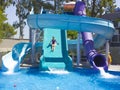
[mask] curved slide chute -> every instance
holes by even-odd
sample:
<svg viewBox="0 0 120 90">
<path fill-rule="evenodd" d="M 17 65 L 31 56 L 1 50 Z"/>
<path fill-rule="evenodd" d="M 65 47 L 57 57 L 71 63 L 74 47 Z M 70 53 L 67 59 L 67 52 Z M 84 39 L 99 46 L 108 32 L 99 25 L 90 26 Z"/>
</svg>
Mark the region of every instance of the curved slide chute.
<svg viewBox="0 0 120 90">
<path fill-rule="evenodd" d="M 21 63 L 25 55 L 30 51 L 31 47 L 31 43 L 20 43 L 16 44 L 13 48 L 12 51 L 2 57 L 2 71 L 14 72 L 18 71 L 20 67 L 20 63 Z"/>
<path fill-rule="evenodd" d="M 105 69 L 106 71 L 108 68 L 108 67 L 105 56 L 101 55 L 103 54 L 98 54 L 96 50 L 94 48 L 94 44 L 93 37 L 91 32 L 81 32 L 83 43 L 87 57 L 87 58 L 91 64 L 95 69 L 100 69 L 97 67 L 101 67 Z M 77 1 L 76 3 L 73 11 L 75 15 L 81 16 L 85 17 L 86 15 L 85 11 L 85 7 L 86 7 L 84 2 L 80 1 Z"/>
<path fill-rule="evenodd" d="M 95 36 L 93 41 L 95 42 L 89 42 L 89 45 L 83 36 L 83 42 L 85 46 L 85 48 L 88 54 L 87 55 L 87 56 L 89 60 L 89 61 L 93 67 L 97 69 L 97 67 L 103 67 L 104 69 L 107 68 L 106 60 L 105 57 L 104 57 L 100 54 L 93 54 L 94 52 L 94 48 L 93 46 L 97 47 L 97 48 L 101 46 L 106 42 L 104 41 L 111 39 L 111 36 L 112 38 L 114 32 L 114 28 L 113 23 L 108 20 L 104 20 L 104 19 L 90 17 L 86 16 L 87 17 L 80 16 L 70 15 L 66 15 L 62 14 L 64 15 L 52 14 L 43 14 L 39 15 L 29 15 L 27 21 L 28 19 L 28 24 L 30 28 L 52 28 L 58 30 L 58 29 L 65 30 L 75 30 L 81 32 L 91 32 L 96 34 L 96 36 Z M 90 51 L 92 50 L 92 51 L 90 54 L 89 51 Z M 88 37 L 89 38 L 92 38 L 90 37 L 89 36 L 88 34 Z M 92 43 L 96 42 L 95 43 L 95 44 Z M 95 53 L 97 53 L 96 50 Z"/>
</svg>

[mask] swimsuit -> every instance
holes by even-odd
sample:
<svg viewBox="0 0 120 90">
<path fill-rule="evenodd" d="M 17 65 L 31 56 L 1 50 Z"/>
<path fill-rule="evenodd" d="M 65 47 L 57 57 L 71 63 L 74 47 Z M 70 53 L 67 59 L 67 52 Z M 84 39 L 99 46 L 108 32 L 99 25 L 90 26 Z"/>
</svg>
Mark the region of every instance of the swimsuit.
<svg viewBox="0 0 120 90">
<path fill-rule="evenodd" d="M 56 40 L 52 40 L 52 44 L 55 44 Z"/>
</svg>

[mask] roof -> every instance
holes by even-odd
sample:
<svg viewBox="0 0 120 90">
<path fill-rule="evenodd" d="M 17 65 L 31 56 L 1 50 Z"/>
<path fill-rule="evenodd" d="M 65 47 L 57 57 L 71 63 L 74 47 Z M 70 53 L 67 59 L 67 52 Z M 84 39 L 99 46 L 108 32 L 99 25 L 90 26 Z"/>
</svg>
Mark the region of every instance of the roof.
<svg viewBox="0 0 120 90">
<path fill-rule="evenodd" d="M 116 19 L 120 19 L 120 11 L 117 11 L 117 12 L 106 14 L 105 13 L 102 17 L 103 19 L 107 19 L 113 21 Z"/>
</svg>

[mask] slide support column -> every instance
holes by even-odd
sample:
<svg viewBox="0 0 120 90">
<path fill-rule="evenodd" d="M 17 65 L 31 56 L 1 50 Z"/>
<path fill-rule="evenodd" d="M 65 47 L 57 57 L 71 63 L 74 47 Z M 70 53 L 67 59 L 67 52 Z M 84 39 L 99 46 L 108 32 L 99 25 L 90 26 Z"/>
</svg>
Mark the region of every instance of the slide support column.
<svg viewBox="0 0 120 90">
<path fill-rule="evenodd" d="M 110 51 L 109 50 L 109 40 L 106 40 L 106 62 L 108 66 L 108 56 Z"/>
<path fill-rule="evenodd" d="M 35 38 L 36 34 L 36 30 L 32 29 L 31 32 L 32 32 L 31 35 L 32 47 L 31 59 L 31 63 L 34 63 L 35 61 L 35 45 L 36 41 Z"/>
<path fill-rule="evenodd" d="M 80 49 L 80 32 L 78 32 L 78 36 L 77 49 L 77 66 L 79 66 L 81 58 Z"/>
</svg>

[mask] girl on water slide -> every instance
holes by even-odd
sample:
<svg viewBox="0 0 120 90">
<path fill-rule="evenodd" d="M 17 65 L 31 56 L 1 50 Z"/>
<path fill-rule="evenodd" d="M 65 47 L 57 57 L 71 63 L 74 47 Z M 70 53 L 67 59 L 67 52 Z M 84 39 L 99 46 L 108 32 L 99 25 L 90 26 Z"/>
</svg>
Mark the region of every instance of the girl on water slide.
<svg viewBox="0 0 120 90">
<path fill-rule="evenodd" d="M 58 44 L 54 36 L 53 36 L 51 41 L 50 42 L 51 47 L 51 51 L 54 51 L 56 45 Z"/>
</svg>

